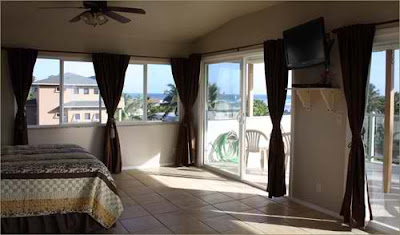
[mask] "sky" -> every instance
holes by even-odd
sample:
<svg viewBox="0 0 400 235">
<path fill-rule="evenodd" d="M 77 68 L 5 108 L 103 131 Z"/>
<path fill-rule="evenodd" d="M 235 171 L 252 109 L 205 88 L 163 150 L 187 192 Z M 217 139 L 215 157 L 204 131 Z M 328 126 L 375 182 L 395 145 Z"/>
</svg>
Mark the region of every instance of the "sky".
<svg viewBox="0 0 400 235">
<path fill-rule="evenodd" d="M 147 93 L 164 93 L 165 90 L 168 89 L 167 85 L 174 82 L 170 65 L 154 64 L 148 64 L 148 86 Z M 144 66 L 137 64 L 129 64 L 126 72 L 126 76 L 123 93 L 143 93 L 143 84 Z M 59 60 L 51 59 L 43 59 L 39 58 L 36 62 L 33 74 L 37 80 L 45 79 L 52 75 L 58 75 L 60 69 Z M 89 77 L 95 75 L 94 68 L 92 62 L 88 62 L 64 61 L 64 73 L 69 73 L 67 72 L 78 74 L 82 76 Z"/>
<path fill-rule="evenodd" d="M 221 93 L 230 94 L 239 94 L 240 90 L 240 62 L 225 63 L 210 64 L 208 68 L 208 78 L 211 83 L 217 83 Z M 172 73 L 170 65 L 152 64 L 148 66 L 148 93 L 163 93 L 167 88 L 167 84 L 171 83 L 174 84 Z M 385 52 L 373 52 L 371 60 L 370 78 L 370 82 L 376 86 L 380 94 L 384 96 L 385 88 Z M 143 65 L 134 64 L 130 64 L 127 69 L 124 89 L 123 93 L 143 93 Z M 36 62 L 34 70 L 34 75 L 37 80 L 46 78 L 51 75 L 59 75 L 59 61 L 54 59 L 43 59 L 39 58 Z M 64 66 L 64 73 L 70 72 L 78 74 L 87 77 L 94 76 L 94 69 L 91 62 L 85 62 L 65 61 Z M 259 63 L 254 65 L 254 94 L 266 94 L 264 67 L 263 63 Z M 395 50 L 395 90 L 399 92 L 399 50 Z M 291 82 L 291 77 L 289 74 L 289 85 Z"/>
<path fill-rule="evenodd" d="M 220 93 L 231 94 L 240 94 L 240 76 L 241 72 L 240 67 L 240 62 L 233 62 L 231 63 L 225 63 L 209 64 L 208 71 L 208 75 L 209 83 L 216 83 L 220 90 Z M 253 83 L 253 94 L 258 95 L 266 95 L 266 86 L 264 68 L 264 63 L 255 63 L 253 69 Z M 289 73 L 288 83 L 291 84 L 291 71 Z M 291 85 L 287 86 L 291 88 Z"/>
<path fill-rule="evenodd" d="M 386 67 L 385 69 L 386 57 L 386 53 L 387 52 L 384 51 L 380 52 L 373 52 L 372 55 L 371 59 L 370 78 L 370 83 L 374 84 L 379 91 L 379 95 L 384 95 L 385 91 L 385 75 Z M 395 91 L 399 92 L 399 50 L 395 50 L 395 69 L 394 74 L 395 84 Z"/>
</svg>

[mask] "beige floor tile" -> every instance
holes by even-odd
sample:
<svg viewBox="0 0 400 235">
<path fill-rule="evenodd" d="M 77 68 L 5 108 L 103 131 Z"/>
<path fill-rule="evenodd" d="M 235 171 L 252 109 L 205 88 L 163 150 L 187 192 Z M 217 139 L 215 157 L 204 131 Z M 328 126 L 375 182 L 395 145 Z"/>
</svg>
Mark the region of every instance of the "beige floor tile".
<svg viewBox="0 0 400 235">
<path fill-rule="evenodd" d="M 165 200 L 163 197 L 156 193 L 149 193 L 145 194 L 131 195 L 131 198 L 139 204 L 141 205 L 151 203 L 153 203 Z"/>
<path fill-rule="evenodd" d="M 124 207 L 124 208 L 127 207 L 133 206 L 138 204 L 130 197 L 128 196 L 124 196 L 120 197 L 120 198 Z"/>
<path fill-rule="evenodd" d="M 258 208 L 256 209 L 268 215 L 283 216 L 296 216 L 300 214 L 300 212 L 292 210 L 288 207 L 275 203 L 273 204 L 268 204 L 267 206 Z"/>
<path fill-rule="evenodd" d="M 143 216 L 145 217 L 141 217 L 128 219 L 121 220 L 122 225 L 131 233 L 141 233 L 141 231 L 146 231 L 146 230 L 158 228 L 163 226 L 160 222 L 153 217 L 151 216 Z"/>
<path fill-rule="evenodd" d="M 191 195 L 196 196 L 196 197 L 210 194 L 214 194 L 216 192 L 210 189 L 207 189 L 206 187 L 203 188 L 206 188 L 206 189 L 189 189 L 185 191 L 191 194 Z"/>
<path fill-rule="evenodd" d="M 124 187 L 139 186 L 143 186 L 143 184 L 139 181 L 132 177 L 128 178 L 130 179 L 121 179 L 115 180 L 115 182 L 118 188 L 119 187 Z"/>
<path fill-rule="evenodd" d="M 119 174 L 112 174 L 112 178 L 115 180 L 128 179 L 132 179 L 132 177 L 128 174 L 126 173 L 128 172 L 122 172 Z"/>
<path fill-rule="evenodd" d="M 237 212 L 229 213 L 229 215 L 239 219 L 244 222 L 256 222 L 260 223 L 265 222 L 268 220 L 268 216 L 265 214 L 255 209 L 251 209 L 253 210 L 250 210 L 242 212 Z"/>
<path fill-rule="evenodd" d="M 169 227 L 169 229 L 173 231 L 176 234 L 217 234 L 217 232 L 208 226 L 204 224 L 199 221 L 194 221 L 196 222 L 191 222 L 184 225 L 177 225 Z"/>
<path fill-rule="evenodd" d="M 154 215 L 158 214 L 163 213 L 169 212 L 176 211 L 180 210 L 180 208 L 169 202 L 165 200 L 162 201 L 153 203 L 143 204 L 142 206 L 149 212 Z"/>
<path fill-rule="evenodd" d="M 135 195 L 136 195 L 152 193 L 154 192 L 149 188 L 145 186 L 139 186 L 137 187 L 132 187 L 125 189 L 122 190 L 130 196 Z"/>
<path fill-rule="evenodd" d="M 226 191 L 227 192 L 223 191 L 220 191 L 221 193 L 234 199 L 239 200 L 255 196 L 255 194 L 245 193 L 232 192 Z"/>
<path fill-rule="evenodd" d="M 258 208 L 266 206 L 269 204 L 273 204 L 276 203 L 266 197 L 258 196 L 253 196 L 255 197 L 251 197 L 244 199 L 243 199 L 239 201 L 249 206 L 254 208 Z"/>
<path fill-rule="evenodd" d="M 172 203 L 179 207 L 184 209 L 187 208 L 192 208 L 201 207 L 209 204 L 195 197 L 190 195 L 183 198 L 177 199 L 170 199 L 171 203 Z"/>
<path fill-rule="evenodd" d="M 226 215 L 226 213 L 210 205 L 209 205 L 201 207 L 185 209 L 186 212 L 192 216 L 197 218 L 201 220 L 206 219 L 207 219 L 224 215 Z"/>
<path fill-rule="evenodd" d="M 161 227 L 152 228 L 147 230 L 142 230 L 137 233 L 138 234 L 172 234 L 174 233 L 167 228 L 168 227 L 163 226 Z"/>
<path fill-rule="evenodd" d="M 292 210 L 294 210 L 300 212 L 306 212 L 310 210 L 311 209 L 295 202 L 288 200 L 283 200 L 281 201 L 276 201 L 280 204 L 284 206 L 288 207 Z"/>
<path fill-rule="evenodd" d="M 246 224 L 241 224 L 240 227 L 234 229 L 229 231 L 224 231 L 223 234 L 262 234 L 264 233 L 259 230 Z"/>
<path fill-rule="evenodd" d="M 182 225 L 195 221 L 197 221 L 197 219 L 188 213 L 184 211 L 174 211 L 176 212 L 171 212 L 154 215 L 160 222 L 167 226 Z"/>
<path fill-rule="evenodd" d="M 115 226 L 115 227 L 112 228 L 107 230 L 102 231 L 99 233 L 106 234 L 128 234 L 129 232 L 124 228 L 120 222 L 117 222 Z"/>
<path fill-rule="evenodd" d="M 239 229 L 246 226 L 243 222 L 236 218 L 232 216 L 228 215 L 225 215 L 217 217 L 202 220 L 202 222 L 209 226 L 215 230 L 221 233 L 228 231 Z"/>
<path fill-rule="evenodd" d="M 138 205 L 134 205 L 136 206 L 124 207 L 124 208 L 123 212 L 119 219 L 121 220 L 123 219 L 132 218 L 149 215 L 149 213 L 144 209 L 140 206 Z"/>
<path fill-rule="evenodd" d="M 231 202 L 227 202 L 216 204 L 214 204 L 215 207 L 219 209 L 228 213 L 229 212 L 241 212 L 252 209 L 252 208 L 238 201 L 229 201 Z"/>
<path fill-rule="evenodd" d="M 269 199 L 266 192 L 233 180 L 229 180 L 201 169 L 191 167 L 185 168 L 160 167 L 149 169 L 128 171 L 114 176 L 125 211 L 114 229 L 104 232 L 110 233 L 167 234 L 173 233 L 188 234 L 207 234 L 220 232 L 227 234 L 341 234 L 363 234 L 369 231 L 353 229 L 350 233 L 347 227 L 341 225 L 340 221 L 328 215 L 313 210 L 289 200 L 287 197 L 282 197 Z"/>
<path fill-rule="evenodd" d="M 335 219 L 325 218 L 320 218 L 316 216 L 300 215 L 296 216 L 294 216 L 289 219 L 286 219 L 285 222 L 290 225 L 296 227 L 301 228 L 307 231 L 307 232 L 315 234 L 316 233 L 351 233 L 348 228 L 347 226 L 343 226 L 340 222 Z"/>
<path fill-rule="evenodd" d="M 249 223 L 249 225 L 261 231 L 262 233 L 267 234 L 308 234 L 308 232 L 300 228 L 295 227 L 285 224 L 280 224 L 260 223 Z"/>
<path fill-rule="evenodd" d="M 221 193 L 215 192 L 217 193 L 213 193 L 202 195 L 195 196 L 206 202 L 210 204 L 215 204 L 230 201 L 234 200 L 234 199 L 225 195 Z"/>
<path fill-rule="evenodd" d="M 189 197 L 193 197 L 192 195 L 188 193 L 183 190 L 177 189 L 173 190 L 171 190 L 164 192 L 159 192 L 160 195 L 169 200 L 180 200 Z"/>
</svg>

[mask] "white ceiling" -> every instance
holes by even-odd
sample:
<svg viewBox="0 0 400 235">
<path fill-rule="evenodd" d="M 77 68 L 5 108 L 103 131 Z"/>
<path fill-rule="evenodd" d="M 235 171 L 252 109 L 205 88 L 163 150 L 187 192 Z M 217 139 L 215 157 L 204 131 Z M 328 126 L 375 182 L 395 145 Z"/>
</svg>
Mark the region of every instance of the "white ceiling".
<svg viewBox="0 0 400 235">
<path fill-rule="evenodd" d="M 67 22 L 72 18 L 83 11 L 79 9 L 39 9 L 39 7 L 82 6 L 82 2 L 1 2 L 2 10 L 1 14 L 2 32 L 2 39 L 6 41 L 11 41 L 12 37 L 21 36 L 21 31 L 28 33 L 34 37 L 39 34 L 44 34 L 50 37 L 57 37 L 57 34 L 64 35 L 72 35 L 87 38 L 100 37 L 100 36 L 117 38 L 122 37 L 141 40 L 152 40 L 188 43 L 214 30 L 225 23 L 240 16 L 266 8 L 277 3 L 261 1 L 255 2 L 244 1 L 226 2 L 218 1 L 196 2 L 192 1 L 180 2 L 169 2 L 133 1 L 129 2 L 109 2 L 110 6 L 138 7 L 146 10 L 147 15 L 141 15 L 122 13 L 133 21 L 124 25 L 111 20 L 105 25 L 94 28 L 81 22 L 73 23 Z"/>
</svg>

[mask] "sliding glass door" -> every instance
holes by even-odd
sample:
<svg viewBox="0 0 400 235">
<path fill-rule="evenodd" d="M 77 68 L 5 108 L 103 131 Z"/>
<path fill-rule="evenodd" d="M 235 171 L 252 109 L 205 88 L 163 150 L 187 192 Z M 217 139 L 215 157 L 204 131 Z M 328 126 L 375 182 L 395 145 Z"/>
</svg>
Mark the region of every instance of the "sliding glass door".
<svg viewBox="0 0 400 235">
<path fill-rule="evenodd" d="M 206 63 L 204 69 L 205 78 L 204 91 L 205 113 L 203 151 L 204 164 L 212 169 L 244 181 L 255 186 L 266 189 L 268 181 L 268 165 L 269 143 L 272 126 L 268 108 L 264 63 L 262 52 L 241 57 L 237 60 L 224 60 L 213 63 Z M 291 119 L 291 94 L 288 90 L 285 108 L 281 123 L 281 127 L 285 149 L 286 184 L 289 184 Z M 289 72 L 289 87 L 291 87 L 291 72 Z"/>
<path fill-rule="evenodd" d="M 204 155 L 204 161 L 205 165 L 209 166 L 234 175 L 240 175 L 241 133 L 242 125 L 244 116 L 242 110 L 242 61 L 227 62 L 206 64 L 205 73 L 206 71 L 206 111 Z"/>
</svg>

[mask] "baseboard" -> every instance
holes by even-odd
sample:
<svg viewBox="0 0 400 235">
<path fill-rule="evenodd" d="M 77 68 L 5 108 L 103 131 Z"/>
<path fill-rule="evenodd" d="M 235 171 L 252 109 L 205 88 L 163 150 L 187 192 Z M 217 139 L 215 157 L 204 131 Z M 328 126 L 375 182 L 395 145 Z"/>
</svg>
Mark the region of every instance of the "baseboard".
<svg viewBox="0 0 400 235">
<path fill-rule="evenodd" d="M 174 166 L 175 163 L 160 163 L 162 164 L 152 165 L 147 165 L 131 166 L 124 166 L 123 165 L 122 170 L 127 170 L 142 169 L 160 167 L 165 167 Z"/>
<path fill-rule="evenodd" d="M 314 204 L 289 196 L 288 199 L 292 201 L 297 203 L 315 210 L 331 216 L 338 219 L 342 219 L 342 215 L 341 217 L 340 214 L 326 209 L 318 206 Z"/>
<path fill-rule="evenodd" d="M 367 222 L 367 227 L 369 227 L 379 232 L 391 234 L 398 234 L 400 230 L 392 226 L 384 224 L 380 222 L 375 220 L 372 220 Z M 326 214 L 338 219 L 342 219 L 343 218 L 340 214 L 315 205 L 296 198 L 290 197 L 287 198 L 292 201 L 302 205 L 321 212 L 325 214 Z"/>
</svg>

